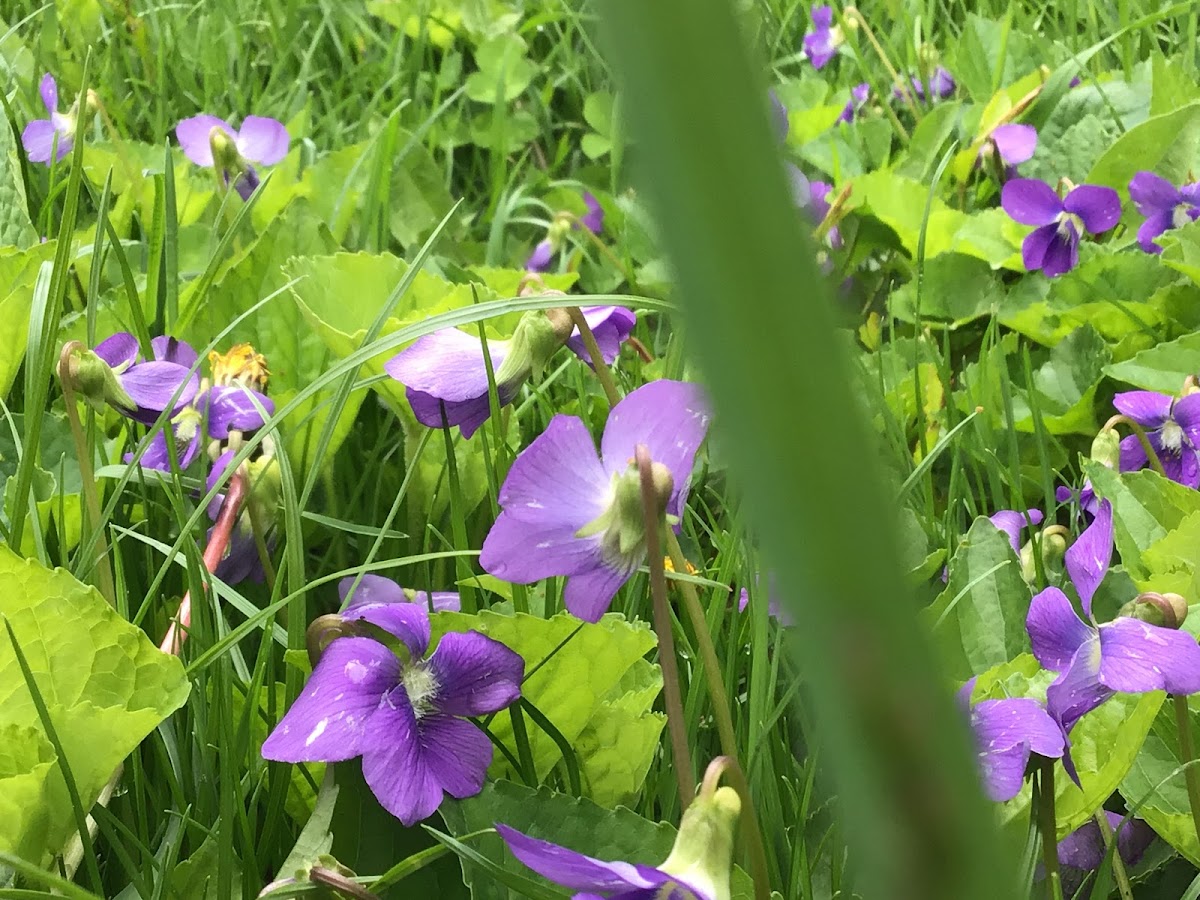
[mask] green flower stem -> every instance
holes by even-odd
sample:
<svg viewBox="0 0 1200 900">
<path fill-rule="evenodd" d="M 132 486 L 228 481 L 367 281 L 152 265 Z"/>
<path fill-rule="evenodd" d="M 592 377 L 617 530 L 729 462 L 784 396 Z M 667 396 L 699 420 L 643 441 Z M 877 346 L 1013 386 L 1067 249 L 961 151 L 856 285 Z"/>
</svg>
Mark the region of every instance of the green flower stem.
<svg viewBox="0 0 1200 900">
<path fill-rule="evenodd" d="M 659 540 L 661 522 L 651 470 L 652 463 L 646 446 L 639 444 L 635 450 L 635 458 L 639 471 L 649 564 L 654 626 L 658 638 L 659 660 L 663 675 L 663 693 L 675 772 L 678 782 L 681 809 L 686 809 L 694 792 L 694 771 L 688 743 L 677 661 L 668 602 L 664 562 Z"/>
<path fill-rule="evenodd" d="M 1195 742 L 1193 738 L 1187 697 L 1182 695 L 1172 695 L 1176 722 L 1180 745 L 1181 760 L 1185 767 L 1185 778 L 1194 828 L 1198 839 L 1200 839 L 1200 773 L 1195 765 L 1189 765 L 1196 760 Z"/>
<path fill-rule="evenodd" d="M 1141 425 L 1125 416 L 1120 414 L 1111 417 L 1100 430 L 1110 430 L 1119 424 L 1125 424 L 1136 435 L 1146 454 L 1150 465 L 1160 475 L 1167 477 L 1162 462 L 1154 449 Z"/>
<path fill-rule="evenodd" d="M 603 388 L 611 407 L 615 407 L 621 400 L 621 395 L 616 385 L 609 367 L 604 361 L 603 357 L 595 338 L 581 311 L 578 307 L 565 307 L 573 323 L 578 329 L 593 364 L 593 369 Z"/>
<path fill-rule="evenodd" d="M 1035 798 L 1039 829 L 1041 834 L 1043 858 L 1048 895 L 1053 900 L 1063 900 L 1060 874 L 1058 865 L 1053 759 L 1043 759 L 1038 770 L 1038 787 Z"/>
<path fill-rule="evenodd" d="M 1112 871 L 1122 900 L 1134 900 L 1131 884 L 1118 848 L 1114 846 L 1115 837 L 1106 813 L 1102 807 L 1096 813 L 1094 818 L 1098 825 L 1106 852 L 1111 850 L 1112 856 Z"/>
<path fill-rule="evenodd" d="M 73 380 L 69 372 L 72 353 L 78 342 L 71 342 L 64 346 L 58 365 L 57 373 L 63 390 L 66 412 L 76 452 L 82 483 L 81 487 L 86 511 L 83 534 L 88 536 L 90 527 L 95 529 L 94 559 L 96 587 L 110 605 L 115 606 L 115 585 L 108 555 L 107 543 L 92 460 L 79 415 Z"/>
<path fill-rule="evenodd" d="M 737 743 L 730 708 L 719 661 L 704 612 L 694 587 L 690 582 L 680 580 L 676 582 L 684 597 L 684 607 L 695 631 L 703 668 L 712 698 L 714 712 L 723 754 L 736 762 L 737 756 Z M 687 572 L 687 563 L 674 532 L 669 527 L 666 531 L 668 552 L 676 572 Z M 652 564 L 654 550 L 650 549 Z"/>
</svg>

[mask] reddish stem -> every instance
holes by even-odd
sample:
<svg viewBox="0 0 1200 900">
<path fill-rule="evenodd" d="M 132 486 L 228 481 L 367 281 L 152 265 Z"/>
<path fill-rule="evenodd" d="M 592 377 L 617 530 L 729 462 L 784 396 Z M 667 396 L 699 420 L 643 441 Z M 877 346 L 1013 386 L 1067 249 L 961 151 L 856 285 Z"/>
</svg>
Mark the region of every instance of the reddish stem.
<svg viewBox="0 0 1200 900">
<path fill-rule="evenodd" d="M 213 573 L 226 553 L 232 534 L 246 497 L 246 478 L 239 470 L 231 477 L 223 503 L 202 558 L 207 572 Z M 183 595 L 176 619 L 172 622 L 160 646 L 163 652 L 178 655 L 187 636 L 191 621 L 191 598 L 189 590 Z"/>
</svg>

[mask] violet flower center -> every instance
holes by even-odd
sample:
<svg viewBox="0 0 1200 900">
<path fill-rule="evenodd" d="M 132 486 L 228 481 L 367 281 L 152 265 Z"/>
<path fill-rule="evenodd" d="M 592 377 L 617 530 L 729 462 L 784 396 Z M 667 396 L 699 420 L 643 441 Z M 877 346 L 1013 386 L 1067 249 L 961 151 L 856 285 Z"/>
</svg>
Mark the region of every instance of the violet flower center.
<svg viewBox="0 0 1200 900">
<path fill-rule="evenodd" d="M 1071 235 L 1071 226 L 1073 226 L 1075 235 L 1081 235 L 1086 231 L 1082 219 L 1077 215 L 1065 211 L 1059 215 L 1059 223 L 1057 231 L 1059 236 L 1070 239 Z"/>
<path fill-rule="evenodd" d="M 401 674 L 401 682 L 408 697 L 414 712 L 415 718 L 419 721 L 422 717 L 433 709 L 433 702 L 437 695 L 438 685 L 433 673 L 426 667 L 419 664 L 404 667 Z"/>
<path fill-rule="evenodd" d="M 1174 207 L 1172 211 L 1172 226 L 1175 228 L 1180 228 L 1188 224 L 1193 220 L 1191 213 L 1196 207 L 1186 202 L 1181 202 Z"/>
<path fill-rule="evenodd" d="M 1182 448 L 1184 437 L 1183 429 L 1174 419 L 1168 418 L 1161 427 L 1159 433 L 1159 438 L 1162 448 L 1174 454 L 1179 454 Z"/>
</svg>

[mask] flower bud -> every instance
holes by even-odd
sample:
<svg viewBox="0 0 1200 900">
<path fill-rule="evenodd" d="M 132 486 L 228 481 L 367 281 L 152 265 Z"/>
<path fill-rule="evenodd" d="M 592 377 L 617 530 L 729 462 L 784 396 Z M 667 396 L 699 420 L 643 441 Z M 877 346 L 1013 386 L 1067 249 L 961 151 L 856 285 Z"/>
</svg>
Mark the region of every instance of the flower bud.
<svg viewBox="0 0 1200 900">
<path fill-rule="evenodd" d="M 1118 470 L 1120 457 L 1120 437 L 1113 428 L 1105 428 L 1098 433 L 1092 442 L 1090 458 L 1095 461 L 1113 470 Z"/>
<path fill-rule="evenodd" d="M 59 370 L 60 378 L 73 390 L 85 398 L 88 403 L 99 412 L 103 412 L 106 405 L 126 410 L 136 409 L 137 405 L 124 389 L 119 380 L 117 371 L 95 353 L 76 340 L 64 346 L 60 360 Z"/>
<path fill-rule="evenodd" d="M 631 462 L 629 469 L 614 478 L 613 500 L 608 508 L 596 519 L 578 532 L 579 537 L 601 534 L 601 545 L 605 558 L 611 560 L 625 560 L 640 555 L 644 550 L 646 537 L 645 516 L 642 500 L 640 474 L 637 466 Z M 660 521 L 666 522 L 666 505 L 674 489 L 673 478 L 669 469 L 663 464 L 652 462 L 651 472 L 656 504 L 656 514 Z"/>
<path fill-rule="evenodd" d="M 1189 374 L 1184 380 L 1180 393 L 1181 398 L 1200 391 L 1200 384 L 1195 374 Z"/>
<path fill-rule="evenodd" d="M 1185 598 L 1176 593 L 1143 592 L 1122 608 L 1117 616 L 1132 618 L 1160 627 L 1171 629 L 1180 629 L 1188 614 L 1188 606 Z"/>
<path fill-rule="evenodd" d="M 243 164 L 234 140 L 221 126 L 213 126 L 209 134 L 209 141 L 212 153 L 214 167 L 219 170 L 229 172 L 242 170 Z"/>
<path fill-rule="evenodd" d="M 695 799 L 684 814 L 671 854 L 659 868 L 712 900 L 730 900 L 732 860 L 736 827 L 741 810 L 741 799 L 732 787 L 718 787 L 710 796 L 703 793 Z"/>
<path fill-rule="evenodd" d="M 88 89 L 85 96 L 84 107 L 85 115 L 90 118 L 96 115 L 102 107 L 102 105 L 97 94 L 92 89 Z"/>
<path fill-rule="evenodd" d="M 533 374 L 539 377 L 555 352 L 565 344 L 572 331 L 571 321 L 565 310 L 555 309 L 547 311 L 531 311 L 524 314 L 518 324 L 509 343 L 508 351 L 502 363 L 495 373 L 496 386 L 517 387 Z"/>
</svg>

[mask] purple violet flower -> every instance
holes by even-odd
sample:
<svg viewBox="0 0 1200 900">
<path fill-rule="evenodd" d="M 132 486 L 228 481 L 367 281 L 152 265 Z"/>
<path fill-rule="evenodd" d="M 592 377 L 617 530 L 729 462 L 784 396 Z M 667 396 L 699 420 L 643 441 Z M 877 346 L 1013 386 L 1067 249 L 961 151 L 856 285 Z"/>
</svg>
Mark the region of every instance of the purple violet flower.
<svg viewBox="0 0 1200 900">
<path fill-rule="evenodd" d="M 462 799 L 480 792 L 493 754 L 489 738 L 464 717 L 486 715 L 506 708 L 519 698 L 525 661 L 508 647 L 477 632 L 446 634 L 428 659 L 423 658 L 431 638 L 429 613 L 417 603 L 365 604 L 355 617 L 383 629 L 403 643 L 410 657 L 404 662 L 387 645 L 368 637 L 336 637 L 325 649 L 303 691 L 261 747 L 264 759 L 287 762 L 341 762 L 361 755 L 364 779 L 383 807 L 409 826 L 433 814 L 446 794 Z"/>
<path fill-rule="evenodd" d="M 567 610 L 585 621 L 597 622 L 611 603 L 613 596 L 644 560 L 646 552 L 640 481 L 633 462 L 637 445 L 645 445 L 654 464 L 655 484 L 665 516 L 674 525 L 682 514 L 695 455 L 706 434 L 710 416 L 701 390 L 693 384 L 666 380 L 647 383 L 628 395 L 612 409 L 602 438 L 600 455 L 584 422 L 575 416 L 556 415 L 543 433 L 516 458 L 498 497 L 503 510 L 484 541 L 479 563 L 488 573 L 512 583 L 529 584 L 551 576 L 569 576 L 563 596 Z"/>
<path fill-rule="evenodd" d="M 1118 692 L 1137 693 L 1159 690 L 1185 695 L 1200 691 L 1200 646 L 1189 633 L 1122 616 L 1097 626 L 1091 612 L 1092 598 L 1108 570 L 1113 550 L 1112 504 L 1104 499 L 1096 517 L 1066 552 L 1066 570 L 1079 596 L 1086 621 L 1077 615 L 1068 597 L 1057 587 L 1048 587 L 1033 597 L 1026 624 L 1035 656 L 1044 668 L 1061 674 L 1047 689 L 1047 709 L 1068 733 L 1079 719 Z"/>
<path fill-rule="evenodd" d="M 460 595 L 455 592 L 420 592 L 403 589 L 395 582 L 387 578 L 372 574 L 363 574 L 355 589 L 355 576 L 349 576 L 338 581 L 338 593 L 344 603 L 354 587 L 347 610 L 363 611 L 367 606 L 412 603 L 436 611 L 461 611 Z"/>
<path fill-rule="evenodd" d="M 174 415 L 193 401 L 199 389 L 199 375 L 191 370 L 196 360 L 196 353 L 190 346 L 173 338 L 159 337 L 152 340 L 153 360 L 143 361 L 136 337 L 126 332 L 119 332 L 103 340 L 94 350 L 95 354 L 109 366 L 132 405 L 118 407 L 125 416 L 150 426 L 169 405 Z"/>
<path fill-rule="evenodd" d="M 774 619 L 782 626 L 790 627 L 796 624 L 795 620 L 790 612 L 782 607 L 777 596 L 775 578 L 773 574 L 768 574 L 766 589 L 766 594 L 768 602 L 768 617 Z M 750 602 L 750 593 L 747 587 L 743 587 L 740 592 L 738 606 L 740 612 L 745 612 Z M 758 584 L 759 580 L 756 576 L 756 596 L 761 598 L 764 588 Z"/>
<path fill-rule="evenodd" d="M 956 88 L 955 80 L 948 70 L 939 65 L 930 76 L 929 83 L 931 98 L 944 99 L 953 94 Z M 911 88 L 916 97 L 921 100 L 926 100 L 926 92 L 925 85 L 919 76 L 910 76 Z M 893 88 L 893 98 L 904 100 L 905 93 L 902 87 L 897 86 Z"/>
<path fill-rule="evenodd" d="M 1013 798 L 1021 789 L 1031 756 L 1035 754 L 1046 759 L 1063 759 L 1069 773 L 1074 769 L 1068 761 L 1068 744 L 1063 730 L 1036 699 L 1028 698 L 1005 698 L 980 701 L 969 708 L 970 725 L 976 742 L 978 762 L 987 794 L 993 801 L 1004 802 Z M 973 678 L 960 693 L 961 702 L 968 702 L 975 682 Z"/>
<path fill-rule="evenodd" d="M 1094 489 L 1089 479 L 1085 479 L 1078 493 L 1068 486 L 1059 486 L 1055 491 L 1056 500 L 1060 503 L 1066 503 L 1074 498 L 1085 513 L 1094 516 L 1099 512 L 1099 501 L 1095 494 Z"/>
<path fill-rule="evenodd" d="M 833 26 L 833 11 L 830 5 L 813 5 L 811 9 L 811 14 L 813 29 L 804 36 L 803 41 L 804 52 L 816 70 L 824 67 L 833 57 L 842 41 L 840 29 Z"/>
<path fill-rule="evenodd" d="M 387 373 L 406 387 L 406 396 L 418 422 L 432 428 L 441 428 L 444 408 L 446 424 L 460 428 L 463 437 L 468 438 L 490 417 L 487 369 L 480 337 L 448 327 L 422 337 L 384 364 Z M 520 336 L 522 328 L 535 329 L 543 314 L 536 313 L 529 319 L 523 319 L 511 340 L 489 340 L 488 345 L 499 403 L 504 406 L 512 402 L 540 359 L 543 364 L 558 346 L 530 348 L 530 340 Z M 637 317 L 625 307 L 587 307 L 581 310 L 599 345 L 606 363 L 616 360 L 620 345 L 631 333 Z M 565 344 L 584 360 L 591 363 L 578 330 L 571 326 Z"/>
<path fill-rule="evenodd" d="M 1002 186 L 1001 207 L 1018 223 L 1039 226 L 1024 239 L 1022 247 L 1023 262 L 1028 271 L 1041 270 L 1048 277 L 1056 277 L 1073 269 L 1078 262 L 1078 247 L 1082 231 L 1097 234 L 1108 230 L 1118 223 L 1121 212 L 1119 195 L 1110 188 L 1083 184 L 1073 188 L 1061 199 L 1048 184 L 1036 179 L 1015 179 Z"/>
<path fill-rule="evenodd" d="M 1115 394 L 1112 405 L 1122 414 L 1142 427 L 1161 464 L 1168 479 L 1192 488 L 1200 487 L 1200 464 L 1197 454 L 1200 443 L 1200 392 L 1177 399 L 1168 395 L 1148 391 L 1133 391 Z M 1131 434 L 1120 441 L 1120 472 L 1135 471 L 1145 467 L 1149 461 L 1137 434 Z"/>
<path fill-rule="evenodd" d="M 984 163 L 993 153 L 998 156 L 1008 178 L 1015 177 L 1017 165 L 1031 159 L 1037 147 L 1037 132 L 1034 126 L 1023 124 L 1010 124 L 999 125 L 987 136 L 980 148 L 978 158 L 980 164 Z"/>
<path fill-rule="evenodd" d="M 252 164 L 273 165 L 279 162 L 287 155 L 290 139 L 287 129 L 281 122 L 269 117 L 247 116 L 237 131 L 224 120 L 214 116 L 202 114 L 180 121 L 176 127 L 176 136 L 187 158 L 197 165 L 207 168 L 214 167 L 219 160 L 223 180 L 227 186 L 236 174 L 235 188 L 244 201 L 248 199 L 260 182 L 257 172 Z M 219 159 L 214 158 L 214 146 L 221 150 L 218 154 Z"/>
<path fill-rule="evenodd" d="M 810 185 L 810 201 L 808 208 L 818 226 L 828 216 L 831 207 L 828 198 L 833 189 L 832 184 L 822 181 L 812 181 Z M 837 250 L 843 248 L 844 242 L 839 227 L 835 225 L 828 230 L 826 237 L 826 241 L 831 249 Z"/>
<path fill-rule="evenodd" d="M 594 234 L 599 234 L 603 231 L 604 211 L 598 200 L 592 193 L 585 191 L 582 196 L 587 210 L 577 221 L 558 217 L 552 222 L 544 239 L 537 244 L 524 265 L 527 272 L 543 272 L 549 269 L 555 255 L 561 248 L 568 230 L 577 230 L 580 224 Z"/>
<path fill-rule="evenodd" d="M 1092 819 L 1060 841 L 1057 846 L 1057 857 L 1061 866 L 1087 871 L 1099 868 L 1107 852 L 1097 821 Z M 1148 824 L 1141 819 L 1133 818 L 1127 821 L 1121 814 L 1109 811 L 1104 811 L 1111 830 L 1116 838 L 1118 851 L 1127 867 L 1136 865 L 1156 835 Z"/>
<path fill-rule="evenodd" d="M 22 141 L 28 160 L 49 165 L 53 154 L 56 161 L 62 160 L 72 149 L 77 121 L 77 104 L 66 114 L 58 112 L 58 96 L 56 80 L 50 73 L 45 73 L 39 85 L 39 92 L 49 118 L 29 121 L 22 133 Z M 53 149 L 57 138 L 57 150 Z"/>
<path fill-rule="evenodd" d="M 869 100 L 870 94 L 870 84 L 865 82 L 858 84 L 851 89 L 851 98 L 836 121 L 848 123 L 853 122 L 856 117 Z"/>
<path fill-rule="evenodd" d="M 1129 193 L 1139 213 L 1146 217 L 1137 234 L 1138 243 L 1146 253 L 1162 253 L 1162 247 L 1155 242 L 1156 238 L 1169 230 L 1181 227 L 1200 217 L 1200 183 L 1190 182 L 1177 188 L 1162 177 L 1147 171 L 1140 171 L 1129 182 Z"/>
</svg>

